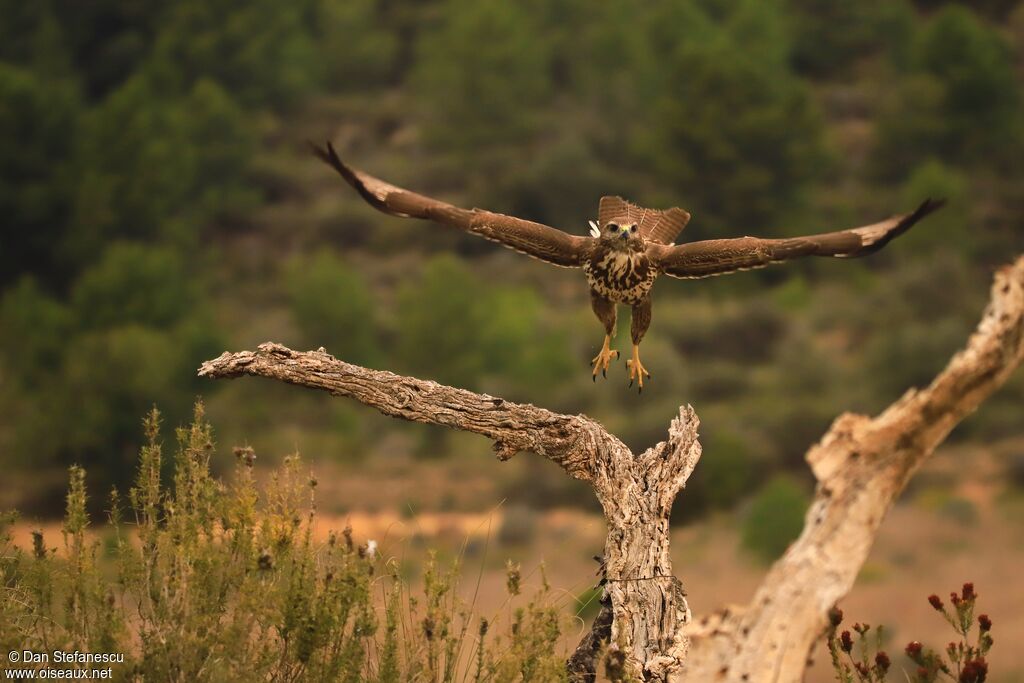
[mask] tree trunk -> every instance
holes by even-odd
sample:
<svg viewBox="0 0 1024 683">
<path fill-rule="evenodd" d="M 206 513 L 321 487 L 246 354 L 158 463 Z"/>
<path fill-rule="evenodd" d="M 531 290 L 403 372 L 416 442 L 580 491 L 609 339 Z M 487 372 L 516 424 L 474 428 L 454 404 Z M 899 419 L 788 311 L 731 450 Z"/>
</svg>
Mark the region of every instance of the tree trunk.
<svg viewBox="0 0 1024 683">
<path fill-rule="evenodd" d="M 570 416 L 426 381 L 344 363 L 321 351 L 300 353 L 270 342 L 251 352 L 226 353 L 202 365 L 199 375 L 217 378 L 254 374 L 350 397 L 393 417 L 471 431 L 491 439 L 499 459 L 505 460 L 526 449 L 557 462 L 571 476 L 591 483 L 602 506 L 608 527 L 604 561 L 606 592 L 601 613 L 567 665 L 573 680 L 593 680 L 599 654 L 606 648 L 609 662 L 634 679 L 684 681 L 800 681 L 810 648 L 825 630 L 827 610 L 849 591 L 884 517 L 911 476 L 951 429 L 999 387 L 1024 358 L 1024 257 L 997 273 L 989 306 L 968 344 L 926 389 L 909 392 L 875 419 L 849 414 L 840 416 L 806 457 L 819 483 L 801 535 L 769 572 L 750 605 L 692 620 L 682 585 L 673 575 L 669 552 L 669 517 L 673 501 L 702 454 L 697 438 L 698 417 L 687 405 L 671 423 L 667 440 L 638 455 L 586 416 Z"/>
<path fill-rule="evenodd" d="M 668 440 L 635 457 L 627 453 L 607 464 L 607 485 L 595 487 L 608 527 L 605 555 L 606 590 L 614 616 L 610 643 L 613 652 L 621 652 L 628 672 L 642 672 L 649 678 L 662 679 L 684 659 L 688 642 L 681 629 L 691 618 L 682 585 L 673 574 L 670 556 L 670 515 L 674 498 L 691 473 L 701 454 L 697 437 L 698 419 L 692 408 L 687 405 L 672 422 Z"/>
<path fill-rule="evenodd" d="M 810 649 L 826 629 L 828 609 L 849 592 L 869 552 L 882 521 L 913 474 L 956 425 L 1004 383 L 1024 359 L 1024 256 L 996 274 L 990 301 L 973 336 L 926 389 L 909 391 L 874 419 L 849 413 L 839 416 L 821 441 L 810 449 L 806 457 L 818 483 L 801 536 L 773 566 L 749 605 L 739 610 L 721 611 L 704 617 L 684 629 L 691 640 L 691 653 L 673 681 L 801 681 Z"/>
</svg>

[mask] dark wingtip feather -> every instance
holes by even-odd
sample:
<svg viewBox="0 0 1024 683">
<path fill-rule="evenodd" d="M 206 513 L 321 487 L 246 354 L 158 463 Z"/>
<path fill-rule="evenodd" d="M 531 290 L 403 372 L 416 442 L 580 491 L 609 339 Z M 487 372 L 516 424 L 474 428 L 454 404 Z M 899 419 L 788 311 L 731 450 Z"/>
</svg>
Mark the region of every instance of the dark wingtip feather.
<svg viewBox="0 0 1024 683">
<path fill-rule="evenodd" d="M 323 161 L 330 164 L 329 154 L 327 150 L 311 140 L 308 139 L 305 141 L 307 146 L 314 155 Z"/>
<path fill-rule="evenodd" d="M 324 148 L 310 142 L 308 142 L 315 156 L 336 170 L 345 180 L 351 186 L 360 194 L 362 198 L 377 209 L 390 213 L 381 199 L 369 191 L 365 184 L 353 169 L 342 162 L 331 142 L 327 141 Z"/>
<path fill-rule="evenodd" d="M 926 198 L 922 203 L 915 211 L 912 215 L 917 215 L 916 221 L 942 208 L 947 204 L 947 200 L 944 198 L 935 199 L 931 198 Z"/>
<path fill-rule="evenodd" d="M 898 223 L 882 237 L 853 255 L 860 256 L 872 254 L 880 250 L 895 238 L 903 234 L 920 221 L 929 215 L 942 208 L 947 203 L 947 199 L 938 199 L 926 198 L 914 211 L 901 217 Z"/>
</svg>

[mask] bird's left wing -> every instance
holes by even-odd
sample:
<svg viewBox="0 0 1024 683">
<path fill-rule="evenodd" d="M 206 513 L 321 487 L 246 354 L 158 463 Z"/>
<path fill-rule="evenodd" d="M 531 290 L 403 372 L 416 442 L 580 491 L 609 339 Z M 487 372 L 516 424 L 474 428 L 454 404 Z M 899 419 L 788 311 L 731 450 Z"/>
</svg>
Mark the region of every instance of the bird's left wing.
<svg viewBox="0 0 1024 683">
<path fill-rule="evenodd" d="M 591 238 L 575 236 L 546 225 L 510 216 L 477 209 L 463 209 L 436 199 L 402 189 L 348 166 L 341 161 L 331 144 L 327 143 L 325 148 L 312 146 L 316 155 L 336 170 L 370 205 L 383 212 L 394 216 L 426 219 L 495 241 L 520 252 L 555 265 L 566 267 L 580 267 Z"/>
<path fill-rule="evenodd" d="M 677 278 L 692 279 L 761 267 L 777 262 L 807 256 L 827 256 L 845 258 L 859 257 L 879 250 L 893 239 L 909 229 L 917 222 L 943 205 L 943 200 L 925 200 L 913 213 L 896 216 L 875 224 L 841 231 L 784 239 L 765 239 L 749 237 L 700 241 L 674 246 L 651 245 L 648 253 L 656 265 L 666 274 Z"/>
</svg>

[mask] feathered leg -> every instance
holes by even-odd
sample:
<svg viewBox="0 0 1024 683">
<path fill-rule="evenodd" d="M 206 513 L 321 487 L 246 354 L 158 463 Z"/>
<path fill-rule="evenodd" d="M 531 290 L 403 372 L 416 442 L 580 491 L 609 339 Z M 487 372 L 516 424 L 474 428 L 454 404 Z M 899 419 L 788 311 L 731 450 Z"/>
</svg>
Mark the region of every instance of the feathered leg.
<svg viewBox="0 0 1024 683">
<path fill-rule="evenodd" d="M 592 291 L 591 296 L 592 309 L 604 327 L 606 332 L 601 351 L 592 361 L 593 369 L 592 377 L 595 382 L 599 370 L 606 379 L 606 373 L 611 361 L 618 358 L 618 351 L 610 348 L 610 342 L 615 333 L 617 314 L 615 304 Z"/>
<path fill-rule="evenodd" d="M 650 296 L 640 303 L 632 307 L 631 327 L 632 349 L 632 358 L 627 361 L 631 387 L 635 379 L 638 383 L 640 392 L 642 392 L 645 375 L 650 379 L 650 374 L 644 367 L 640 361 L 639 354 L 639 345 L 651 322 L 652 312 Z"/>
</svg>

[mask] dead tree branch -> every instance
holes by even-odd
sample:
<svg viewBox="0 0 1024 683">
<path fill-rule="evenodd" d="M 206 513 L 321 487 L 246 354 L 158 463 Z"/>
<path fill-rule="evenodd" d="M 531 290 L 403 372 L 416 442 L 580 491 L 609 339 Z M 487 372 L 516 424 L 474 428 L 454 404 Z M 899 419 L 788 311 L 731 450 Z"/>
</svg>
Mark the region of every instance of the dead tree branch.
<svg viewBox="0 0 1024 683">
<path fill-rule="evenodd" d="M 519 451 L 532 451 L 561 465 L 571 476 L 591 483 L 602 505 L 608 525 L 605 558 L 607 593 L 614 618 L 610 642 L 623 652 L 628 670 L 663 679 L 682 659 L 687 647 L 679 629 L 691 619 L 684 592 L 672 572 L 669 550 L 669 520 L 673 499 L 692 471 L 700 455 L 697 416 L 689 406 L 682 408 L 670 427 L 668 439 L 637 456 L 598 423 L 586 417 L 561 415 L 532 406 L 387 372 L 372 370 L 338 360 L 323 351 L 297 352 L 275 343 L 264 343 L 254 352 L 226 353 L 201 365 L 199 375 L 214 378 L 230 378 L 242 375 L 262 376 L 349 397 L 396 418 L 440 425 L 480 434 L 492 440 L 499 459 L 506 460 Z"/>
<path fill-rule="evenodd" d="M 215 378 L 257 375 L 352 398 L 393 417 L 474 432 L 493 440 L 497 456 L 504 461 L 519 451 L 532 451 L 561 465 L 571 476 L 592 483 L 609 525 L 604 556 L 611 624 L 606 611 L 568 664 L 576 681 L 592 675 L 600 639 L 623 654 L 628 672 L 646 680 L 776 682 L 801 681 L 810 648 L 825 628 L 827 610 L 849 591 L 886 513 L 913 473 L 957 423 L 1000 386 L 1024 359 L 1024 256 L 997 274 L 988 309 L 967 345 L 926 389 L 910 391 L 876 418 L 842 414 L 806 457 L 819 483 L 801 536 L 772 568 L 750 605 L 692 620 L 682 586 L 673 575 L 669 555 L 669 519 L 672 503 L 700 458 L 697 414 L 687 405 L 671 423 L 668 439 L 637 455 L 595 421 L 583 416 L 571 416 L 431 382 L 347 364 L 322 351 L 297 352 L 276 344 L 261 344 L 255 352 L 226 353 L 202 365 L 199 375 Z"/>
<path fill-rule="evenodd" d="M 575 478 L 591 482 L 597 470 L 594 464 L 626 449 L 622 442 L 606 432 L 600 424 L 584 416 L 566 416 L 527 404 L 516 404 L 503 399 L 384 371 L 373 370 L 343 362 L 323 351 L 297 352 L 276 343 L 263 343 L 253 352 L 226 353 L 201 365 L 199 376 L 215 378 L 230 378 L 242 375 L 262 376 L 355 399 L 389 416 L 411 421 L 434 424 L 479 434 L 494 441 L 494 449 L 499 459 L 508 460 L 520 451 L 530 451 L 556 462 Z"/>
<path fill-rule="evenodd" d="M 682 670 L 672 678 L 682 681 L 801 681 L 810 649 L 826 628 L 827 610 L 850 591 L 885 516 L 912 475 L 957 424 L 1003 384 L 1024 359 L 1024 257 L 996 273 L 989 304 L 977 328 L 965 346 L 927 388 L 910 391 L 874 419 L 854 414 L 840 415 L 820 442 L 811 448 L 806 457 L 818 482 L 815 498 L 807 514 L 802 534 L 772 568 L 748 607 L 720 612 L 698 620 L 686 627 L 692 648 Z"/>
</svg>

